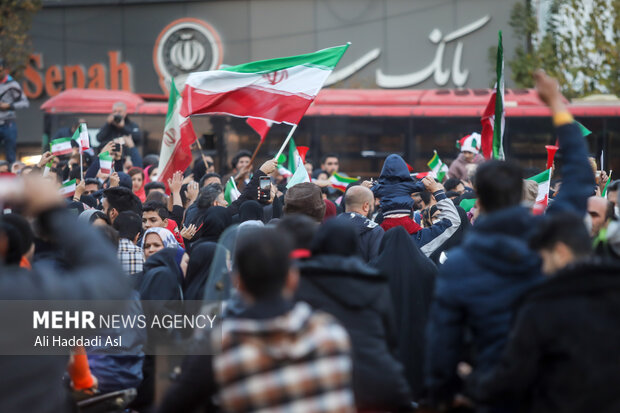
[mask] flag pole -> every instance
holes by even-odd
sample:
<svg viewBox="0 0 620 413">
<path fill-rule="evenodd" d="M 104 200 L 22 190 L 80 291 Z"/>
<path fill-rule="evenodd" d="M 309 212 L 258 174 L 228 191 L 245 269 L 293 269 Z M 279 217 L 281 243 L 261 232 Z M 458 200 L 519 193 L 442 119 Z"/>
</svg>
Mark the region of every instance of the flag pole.
<svg viewBox="0 0 620 413">
<path fill-rule="evenodd" d="M 83 174 L 83 164 L 82 153 L 82 149 L 81 140 L 79 143 L 80 161 L 80 171 L 81 183 L 84 179 Z"/>
<path fill-rule="evenodd" d="M 291 129 L 288 135 L 278 152 L 275 157 L 275 159 L 278 159 L 284 150 L 284 149 L 290 140 L 297 127 L 297 124 L 295 124 Z"/>
<path fill-rule="evenodd" d="M 199 139 L 197 136 L 196 141 L 195 141 L 200 151 L 201 157 L 201 158 L 203 161 L 207 170 L 208 170 L 209 167 L 203 155 L 203 151 Z"/>
<path fill-rule="evenodd" d="M 263 144 L 264 140 L 265 139 L 261 139 L 261 140 L 257 146 L 250 160 L 249 164 L 252 165 L 256 157 L 258 152 Z"/>
</svg>

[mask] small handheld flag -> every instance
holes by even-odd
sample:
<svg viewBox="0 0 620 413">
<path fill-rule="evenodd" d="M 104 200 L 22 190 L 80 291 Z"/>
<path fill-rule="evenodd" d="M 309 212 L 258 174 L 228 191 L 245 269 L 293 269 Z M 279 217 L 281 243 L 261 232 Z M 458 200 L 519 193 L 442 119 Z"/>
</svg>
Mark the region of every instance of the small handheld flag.
<svg viewBox="0 0 620 413">
<path fill-rule="evenodd" d="M 64 196 L 66 197 L 70 197 L 74 195 L 76 188 L 76 179 L 74 179 L 63 182 L 61 188 L 59 189 L 59 193 Z"/>
<path fill-rule="evenodd" d="M 448 166 L 442 162 L 438 155 L 436 150 L 434 150 L 434 154 L 430 161 L 427 164 L 430 169 L 433 173 L 438 181 L 442 182 L 448 171 Z"/>
</svg>

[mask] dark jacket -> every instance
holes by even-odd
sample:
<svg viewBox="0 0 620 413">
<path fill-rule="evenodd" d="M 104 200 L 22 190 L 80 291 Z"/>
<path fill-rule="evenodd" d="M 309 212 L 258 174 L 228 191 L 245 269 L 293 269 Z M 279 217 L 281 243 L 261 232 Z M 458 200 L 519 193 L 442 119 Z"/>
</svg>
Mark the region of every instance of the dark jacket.
<svg viewBox="0 0 620 413">
<path fill-rule="evenodd" d="M 475 350 L 474 361 L 476 369 L 483 370 L 493 367 L 497 361 L 506 342 L 517 301 L 530 288 L 541 281 L 540 260 L 536 252 L 529 249 L 528 242 L 530 232 L 544 216 L 533 216 L 525 207 L 515 206 L 480 217 L 465 237 L 463 244 L 449 252 L 447 261 L 441 266 L 435 288 L 435 297 L 431 310 L 427 335 L 427 384 L 432 402 L 450 399 L 460 386 L 455 367 L 463 357 L 463 336 L 466 329 L 470 330 Z M 594 181 L 584 141 L 576 124 L 572 123 L 557 128 L 563 161 L 562 165 L 563 186 L 557 199 L 547 210 L 548 215 L 557 211 L 571 211 L 579 215 L 585 215 L 587 201 Z"/>
<path fill-rule="evenodd" d="M 141 137 L 141 132 L 138 125 L 130 120 L 129 116 L 125 116 L 125 123 L 123 129 L 114 124 L 107 122 L 105 124 L 99 131 L 97 135 L 97 139 L 101 148 L 110 141 L 116 138 L 128 135 L 131 135 L 136 146 L 140 145 L 142 140 Z"/>
<path fill-rule="evenodd" d="M 413 205 L 412 193 L 426 190 L 422 182 L 414 182 L 409 173 L 405 161 L 398 155 L 392 154 L 387 157 L 385 161 L 379 178 L 375 184 L 371 189 L 376 197 L 380 199 L 380 206 L 384 214 L 388 212 L 395 213 L 411 213 Z"/>
<path fill-rule="evenodd" d="M 620 393 L 617 386 L 620 381 L 620 294 L 620 264 L 598 260 L 579 263 L 562 270 L 551 279 L 538 286 L 528 293 L 519 312 L 508 343 L 500 362 L 492 372 L 471 378 L 472 395 L 481 401 L 492 402 L 498 400 L 524 402 L 523 408 L 532 413 L 611 412 L 620 412 Z"/>
<path fill-rule="evenodd" d="M 116 252 L 102 236 L 91 227 L 78 224 L 74 216 L 65 211 L 51 211 L 42 215 L 39 220 L 40 231 L 50 239 L 63 241 L 56 245 L 59 255 L 68 265 L 61 270 L 45 265 L 37 266 L 31 271 L 7 268 L 0 265 L 0 300 L 122 300 L 128 297 L 131 290 L 128 282 L 116 257 Z M 72 411 L 67 390 L 61 379 L 68 363 L 69 356 L 0 356 L 0 388 L 2 392 L 0 399 L 0 412 L 59 412 Z M 13 333 L 0 335 L 0 340 L 11 343 L 14 347 L 23 342 L 15 329 Z M 0 316 L 11 319 L 14 315 L 3 311 Z"/>
<path fill-rule="evenodd" d="M 362 258 L 367 262 L 369 262 L 377 258 L 379 251 L 379 247 L 385 231 L 376 223 L 357 213 L 350 212 L 338 215 L 337 219 L 345 220 L 351 222 L 356 228 L 359 239 L 359 252 Z"/>
<path fill-rule="evenodd" d="M 401 364 L 396 360 L 393 354 L 395 347 L 395 328 L 389 289 L 385 278 L 376 270 L 366 265 L 360 257 L 352 256 L 321 255 L 298 263 L 301 274 L 300 284 L 297 293 L 297 299 L 303 301 L 336 317 L 348 332 L 352 342 L 353 352 L 353 385 L 357 408 L 364 409 L 397 410 L 410 408 L 411 397 Z"/>
</svg>

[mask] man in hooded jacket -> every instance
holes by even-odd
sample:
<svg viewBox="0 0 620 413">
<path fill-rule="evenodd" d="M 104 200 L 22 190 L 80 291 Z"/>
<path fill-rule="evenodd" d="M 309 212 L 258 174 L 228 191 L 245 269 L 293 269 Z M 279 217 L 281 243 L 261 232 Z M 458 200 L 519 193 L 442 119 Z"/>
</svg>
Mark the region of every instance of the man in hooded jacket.
<svg viewBox="0 0 620 413">
<path fill-rule="evenodd" d="M 521 167 L 509 162 L 489 161 L 477 168 L 475 183 L 481 214 L 461 245 L 449 252 L 447 261 L 441 266 L 435 287 L 435 297 L 431 310 L 427 335 L 426 380 L 431 405 L 450 405 L 454 397 L 460 390 L 461 384 L 456 373 L 456 366 L 463 356 L 465 331 L 471 332 L 475 352 L 473 362 L 479 372 L 494 367 L 506 342 L 517 300 L 528 290 L 542 280 L 540 257 L 528 247 L 528 241 L 531 231 L 544 216 L 534 217 L 526 207 L 520 206 L 523 182 Z M 585 143 L 577 126 L 568 112 L 556 81 L 540 71 L 535 73 L 539 97 L 550 106 L 563 160 L 561 174 L 563 178 L 562 190 L 547 210 L 547 214 L 569 210 L 581 216 L 585 215 L 587 200 L 594 184 L 594 177 L 588 161 Z"/>
</svg>

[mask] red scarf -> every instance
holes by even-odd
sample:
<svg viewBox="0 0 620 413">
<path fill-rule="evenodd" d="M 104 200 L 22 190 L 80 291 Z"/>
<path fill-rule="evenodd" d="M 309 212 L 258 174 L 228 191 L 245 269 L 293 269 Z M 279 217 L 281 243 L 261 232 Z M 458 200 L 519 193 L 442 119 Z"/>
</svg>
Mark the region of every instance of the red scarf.
<svg viewBox="0 0 620 413">
<path fill-rule="evenodd" d="M 380 226 L 386 231 L 395 227 L 400 226 L 404 227 L 406 231 L 410 234 L 415 234 L 423 228 L 408 216 L 403 217 L 395 218 L 385 217 Z"/>
</svg>

